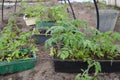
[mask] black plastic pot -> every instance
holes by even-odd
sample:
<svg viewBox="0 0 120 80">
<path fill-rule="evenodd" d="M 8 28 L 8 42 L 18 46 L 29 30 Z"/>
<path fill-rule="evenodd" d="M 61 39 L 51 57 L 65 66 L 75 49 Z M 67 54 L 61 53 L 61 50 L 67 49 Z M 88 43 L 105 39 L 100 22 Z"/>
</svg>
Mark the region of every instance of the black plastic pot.
<svg viewBox="0 0 120 80">
<path fill-rule="evenodd" d="M 50 38 L 51 36 L 50 31 L 47 35 L 46 33 L 47 29 L 38 29 L 34 28 L 33 31 L 32 35 L 36 44 L 44 44 L 46 40 Z M 34 30 L 38 30 L 40 32 L 36 33 L 34 32 Z"/>
<path fill-rule="evenodd" d="M 35 38 L 35 43 L 38 44 L 44 44 L 46 40 L 50 38 L 52 36 L 50 34 L 46 35 L 47 34 L 33 34 L 34 40 Z"/>
<path fill-rule="evenodd" d="M 54 63 L 54 67 L 56 72 L 72 73 L 81 73 L 82 72 L 81 69 L 85 69 L 83 70 L 87 69 L 88 64 L 86 63 L 88 62 L 78 61 L 67 60 L 53 59 Z M 120 60 L 98 60 L 99 63 L 100 61 L 101 67 L 101 71 L 102 69 L 101 73 L 105 73 L 103 72 L 107 73 L 116 72 L 120 72 Z M 90 73 L 93 73 L 95 69 L 94 68 L 93 66 L 90 70 Z"/>
</svg>

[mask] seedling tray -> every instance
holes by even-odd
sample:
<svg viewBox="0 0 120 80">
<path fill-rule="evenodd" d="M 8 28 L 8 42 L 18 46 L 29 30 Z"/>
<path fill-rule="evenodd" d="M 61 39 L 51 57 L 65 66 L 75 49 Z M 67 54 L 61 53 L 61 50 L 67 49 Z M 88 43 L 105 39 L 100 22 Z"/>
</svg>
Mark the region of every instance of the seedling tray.
<svg viewBox="0 0 120 80">
<path fill-rule="evenodd" d="M 33 57 L 32 57 L 28 59 L 21 59 L 9 61 L 6 61 L 0 62 L 0 74 L 4 74 L 13 73 L 26 70 L 33 68 L 35 65 L 35 63 L 36 57 L 34 53 Z"/>
<path fill-rule="evenodd" d="M 85 69 L 83 70 L 87 69 L 88 64 L 86 63 L 88 62 L 79 61 L 65 60 L 56 59 L 52 59 L 54 63 L 54 67 L 56 72 L 72 73 L 81 73 L 82 72 L 81 69 Z M 101 71 L 102 69 L 101 73 L 109 73 L 116 72 L 120 72 L 120 60 L 98 60 L 99 63 L 100 61 L 101 67 Z M 94 68 L 93 66 L 90 70 L 90 73 L 93 73 L 94 72 Z"/>
<path fill-rule="evenodd" d="M 50 34 L 46 35 L 47 34 L 33 34 L 34 40 L 35 38 L 35 43 L 38 44 L 44 44 L 46 40 L 50 38 L 52 36 Z"/>
<path fill-rule="evenodd" d="M 36 29 L 41 29 L 41 27 L 47 28 L 51 28 L 50 27 L 55 25 L 55 21 L 37 21 L 36 24 Z"/>
</svg>

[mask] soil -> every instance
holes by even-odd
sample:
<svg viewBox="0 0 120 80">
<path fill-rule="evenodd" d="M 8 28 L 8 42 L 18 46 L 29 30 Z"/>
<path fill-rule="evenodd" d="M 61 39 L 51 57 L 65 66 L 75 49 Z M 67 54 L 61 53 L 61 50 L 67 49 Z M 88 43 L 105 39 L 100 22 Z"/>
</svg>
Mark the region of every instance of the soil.
<svg viewBox="0 0 120 80">
<path fill-rule="evenodd" d="M 0 75 L 0 80 L 75 80 L 75 76 L 78 74 L 72 73 L 74 74 L 66 73 L 59 73 L 54 71 L 53 63 L 50 57 L 49 56 L 49 50 L 44 49 L 44 45 L 38 45 L 39 52 L 38 50 L 37 55 L 37 57 L 36 64 L 34 68 L 29 70 L 16 73 L 12 74 Z M 88 6 L 88 4 L 76 3 L 76 2 L 72 4 L 75 11 L 75 13 L 77 17 L 77 18 L 82 19 L 86 21 L 87 21 L 89 26 L 96 26 L 96 24 L 94 12 L 94 5 L 89 4 Z M 100 73 L 98 76 L 99 80 L 120 80 L 120 73 Z M 13 12 L 14 12 L 14 6 L 10 6 L 9 8 L 9 6 L 4 8 L 4 19 L 3 23 L 1 22 L 0 21 L 1 26 L 0 24 L 0 29 L 2 29 L 7 23 L 7 19 L 9 18 L 8 13 Z M 30 29 L 28 30 L 32 30 L 34 26 L 26 26 L 24 21 L 22 17 L 20 16 L 15 16 L 14 14 L 14 16 L 17 20 L 17 24 L 21 29 L 25 30 Z M 120 32 L 120 24 L 118 19 L 118 22 L 116 24 L 115 31 L 116 31 Z M 17 8 L 18 11 L 19 7 L 19 5 Z M 1 13 L 1 9 L 0 11 Z"/>
</svg>

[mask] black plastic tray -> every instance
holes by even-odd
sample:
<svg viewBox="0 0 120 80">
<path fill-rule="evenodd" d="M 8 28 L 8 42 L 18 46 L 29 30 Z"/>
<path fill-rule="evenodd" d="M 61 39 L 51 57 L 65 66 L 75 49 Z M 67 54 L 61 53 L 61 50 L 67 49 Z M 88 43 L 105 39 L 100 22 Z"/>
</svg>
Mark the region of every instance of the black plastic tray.
<svg viewBox="0 0 120 80">
<path fill-rule="evenodd" d="M 33 34 L 34 40 L 35 38 L 35 43 L 38 44 L 44 44 L 46 40 L 50 38 L 52 36 L 50 34 L 46 35 L 47 34 Z"/>
<path fill-rule="evenodd" d="M 54 67 L 56 72 L 72 73 L 81 73 L 82 72 L 81 69 L 87 69 L 88 64 L 86 62 L 80 61 L 75 61 L 67 60 L 53 59 L 54 63 Z M 100 62 L 101 66 L 101 71 L 102 69 L 101 73 L 109 73 L 116 72 L 120 72 L 120 60 L 97 60 Z M 94 72 L 94 67 L 93 66 L 90 70 L 90 73 Z"/>
</svg>

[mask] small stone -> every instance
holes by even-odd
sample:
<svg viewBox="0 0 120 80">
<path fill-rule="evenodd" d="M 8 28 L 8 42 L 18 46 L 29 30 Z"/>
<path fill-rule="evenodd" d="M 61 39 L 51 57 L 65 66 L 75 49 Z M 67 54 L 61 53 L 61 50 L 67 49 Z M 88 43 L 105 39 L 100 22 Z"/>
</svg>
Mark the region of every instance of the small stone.
<svg viewBox="0 0 120 80">
<path fill-rule="evenodd" d="M 8 78 L 8 80 L 12 80 L 12 78 Z"/>
<path fill-rule="evenodd" d="M 114 80 L 120 80 L 118 78 L 114 78 Z"/>
</svg>

